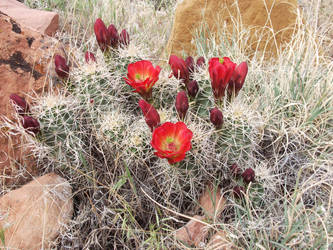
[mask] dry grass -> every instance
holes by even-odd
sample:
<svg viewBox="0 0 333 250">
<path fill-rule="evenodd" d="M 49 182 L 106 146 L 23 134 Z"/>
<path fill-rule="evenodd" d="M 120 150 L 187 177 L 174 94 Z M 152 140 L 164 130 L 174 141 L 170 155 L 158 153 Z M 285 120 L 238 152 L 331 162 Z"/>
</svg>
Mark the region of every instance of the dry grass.
<svg viewBox="0 0 333 250">
<path fill-rule="evenodd" d="M 60 32 L 59 37 L 69 45 L 68 56 L 78 66 L 71 69 L 71 86 L 59 94 L 51 93 L 37 100 L 32 110 L 42 125 L 42 135 L 36 140 L 27 136 L 28 143 L 34 146 L 42 172 L 55 171 L 70 181 L 74 191 L 75 214 L 71 222 L 54 243 L 55 247 L 63 249 L 178 249 L 183 246 L 173 238 L 172 232 L 188 222 L 186 218 L 202 212 L 197 207 L 198 197 L 208 182 L 221 186 L 228 205 L 222 215 L 207 222 L 213 231 L 221 229 L 227 232 L 228 240 L 240 248 L 253 249 L 327 249 L 333 240 L 332 201 L 333 125 L 333 62 L 318 49 L 329 51 L 328 44 L 332 44 L 322 26 L 311 25 L 300 29 L 288 46 L 274 62 L 265 62 L 259 58 L 247 59 L 242 50 L 247 45 L 238 43 L 217 45 L 212 42 L 203 50 L 198 36 L 197 46 L 206 61 L 212 56 L 229 56 L 237 63 L 248 59 L 249 70 L 245 85 L 239 97 L 233 102 L 224 104 L 223 111 L 225 122 L 222 131 L 215 131 L 208 118 L 208 110 L 213 102 L 207 70 L 202 70 L 195 75 L 201 89 L 198 98 L 191 102 L 190 109 L 185 122 L 194 133 L 192 149 L 183 162 L 175 166 L 168 165 L 166 160 L 156 158 L 150 145 L 151 134 L 137 105 L 139 98 L 124 82 L 122 77 L 126 75 L 126 65 L 141 58 L 153 60 L 153 64 L 158 64 L 158 56 L 166 45 L 176 1 L 161 1 L 161 8 L 156 8 L 156 2 L 144 1 L 94 1 L 83 4 L 79 1 L 66 4 L 63 11 L 65 32 Z M 98 50 L 92 31 L 93 21 L 100 16 L 107 23 L 115 23 L 117 27 L 128 29 L 132 40 L 129 48 L 122 50 L 110 60 L 106 60 Z M 180 85 L 177 80 L 168 78 L 170 68 L 164 67 L 153 91 L 154 102 L 161 116 L 162 121 L 177 121 L 174 100 Z M 256 171 L 256 182 L 249 185 L 245 201 L 235 200 L 231 194 L 232 187 L 240 182 L 230 177 L 229 166 L 236 161 L 243 169 L 251 167 Z M 97 65 L 84 64 L 84 53 L 87 48 L 97 52 Z M 246 40 L 246 31 L 241 34 Z M 39 7 L 40 1 L 33 1 Z"/>
</svg>

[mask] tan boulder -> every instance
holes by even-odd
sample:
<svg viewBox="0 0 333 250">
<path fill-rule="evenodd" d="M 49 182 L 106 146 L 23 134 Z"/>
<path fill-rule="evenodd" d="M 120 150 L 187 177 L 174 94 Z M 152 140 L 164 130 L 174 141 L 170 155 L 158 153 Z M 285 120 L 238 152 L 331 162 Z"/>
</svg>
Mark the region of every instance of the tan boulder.
<svg viewBox="0 0 333 250">
<path fill-rule="evenodd" d="M 14 19 L 18 23 L 28 28 L 50 36 L 54 35 L 58 29 L 59 25 L 59 16 L 57 13 L 53 12 L 34 9 L 31 9 L 22 3 L 21 3 L 16 0 L 0 0 L 0 12 L 2 12 Z"/>
<path fill-rule="evenodd" d="M 54 52 L 60 53 L 58 41 L 47 36 L 23 27 L 8 16 L 0 12 L 0 108 L 0 176 L 4 176 L 7 178 L 0 178 L 0 185 L 9 180 L 11 175 L 14 175 L 20 164 L 25 173 L 29 172 L 33 174 L 32 170 L 35 164 L 31 164 L 29 153 L 29 149 L 20 147 L 22 139 L 19 135 L 13 136 L 15 132 L 8 130 L 2 118 L 4 115 L 13 121 L 14 110 L 9 100 L 10 94 L 14 93 L 27 98 L 29 103 L 29 96 L 34 96 L 42 93 L 48 90 L 49 86 L 49 80 L 46 76 L 49 71 L 54 73 L 54 64 L 52 59 Z"/>
<path fill-rule="evenodd" d="M 40 249 L 48 249 L 49 243 L 56 238 L 62 228 L 72 218 L 73 208 L 72 193 L 70 184 L 64 179 L 53 173 L 51 173 L 38 178 L 16 190 L 10 192 L 0 198 L 0 228 L 4 233 L 5 246 L 9 249 L 25 249 L 29 250 Z"/>
<path fill-rule="evenodd" d="M 213 34 L 217 35 L 219 30 L 225 30 L 229 37 L 224 38 L 230 40 L 234 30 L 237 39 L 242 39 L 241 32 L 245 29 L 250 31 L 249 39 L 242 45 L 246 48 L 242 48 L 249 56 L 253 56 L 256 51 L 263 52 L 266 58 L 277 54 L 278 49 L 289 41 L 295 29 L 297 15 L 296 14 L 298 6 L 296 0 L 219 0 L 184 0 L 177 5 L 172 31 L 167 46 L 167 53 L 180 56 L 184 53 L 192 56 L 196 54 L 195 45 L 191 42 L 198 29 L 205 27 L 206 31 L 202 33 L 205 39 Z"/>
</svg>

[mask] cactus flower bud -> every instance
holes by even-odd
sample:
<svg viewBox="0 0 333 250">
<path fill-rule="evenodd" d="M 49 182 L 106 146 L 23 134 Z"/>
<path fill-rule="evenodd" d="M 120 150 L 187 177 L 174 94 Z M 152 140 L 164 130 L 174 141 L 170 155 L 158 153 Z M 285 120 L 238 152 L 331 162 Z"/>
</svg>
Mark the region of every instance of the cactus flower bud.
<svg viewBox="0 0 333 250">
<path fill-rule="evenodd" d="M 27 103 L 24 98 L 21 97 L 15 94 L 11 94 L 10 96 L 10 100 L 15 104 L 15 108 L 17 112 L 19 115 L 23 115 L 29 112 L 29 107 Z"/>
<path fill-rule="evenodd" d="M 180 91 L 177 95 L 176 100 L 176 104 L 175 102 L 176 109 L 181 120 L 183 120 L 185 118 L 187 111 L 189 107 L 188 99 L 185 91 Z"/>
<path fill-rule="evenodd" d="M 242 62 L 236 67 L 231 78 L 229 82 L 228 89 L 228 93 L 229 97 L 231 97 L 234 91 L 234 93 L 236 97 L 243 86 L 244 82 L 248 72 L 248 67 L 246 62 Z"/>
<path fill-rule="evenodd" d="M 189 72 L 191 73 L 194 72 L 194 68 L 195 64 L 194 66 L 194 61 L 193 57 L 190 56 L 185 59 L 185 63 Z"/>
<path fill-rule="evenodd" d="M 110 37 L 110 44 L 112 48 L 116 49 L 118 46 L 119 40 L 119 36 L 118 32 L 116 28 L 112 23 L 108 28 L 108 30 Z"/>
<path fill-rule="evenodd" d="M 199 67 L 204 67 L 205 63 L 205 61 L 204 56 L 203 58 L 202 56 L 198 58 L 196 62 L 196 66 Z"/>
<path fill-rule="evenodd" d="M 29 116 L 23 116 L 22 124 L 23 128 L 24 128 L 28 131 L 33 133 L 36 134 L 40 131 L 40 125 L 38 121 L 34 118 Z"/>
<path fill-rule="evenodd" d="M 242 175 L 244 182 L 248 183 L 253 182 L 254 182 L 255 177 L 255 173 L 253 169 L 251 168 L 247 168 L 243 173 Z"/>
<path fill-rule="evenodd" d="M 196 80 L 194 80 L 190 81 L 187 85 L 187 89 L 189 96 L 192 96 L 190 97 L 195 98 L 196 95 L 199 89 L 199 88 L 198 84 Z"/>
<path fill-rule="evenodd" d="M 210 110 L 210 120 L 212 123 L 216 128 L 217 129 L 221 129 L 223 124 L 223 115 L 221 111 L 217 108 L 216 107 Z"/>
<path fill-rule="evenodd" d="M 235 198 L 239 199 L 244 197 L 245 191 L 244 187 L 240 186 L 235 186 L 233 189 L 233 193 L 235 197 Z"/>
<path fill-rule="evenodd" d="M 119 39 L 120 43 L 124 46 L 125 46 L 125 47 L 129 45 L 130 41 L 130 38 L 128 32 L 127 33 L 126 29 L 123 29 L 120 34 Z"/>
<path fill-rule="evenodd" d="M 239 177 L 241 174 L 241 170 L 235 162 L 230 168 L 230 169 L 232 176 L 237 177 Z"/>
<path fill-rule="evenodd" d="M 54 59 L 55 65 L 55 70 L 57 74 L 60 78 L 64 79 L 68 78 L 69 74 L 69 67 L 66 63 L 66 59 L 59 55 L 55 55 Z"/>
<path fill-rule="evenodd" d="M 153 131 L 154 129 L 159 126 L 160 122 L 160 117 L 158 113 L 154 107 L 144 100 L 142 98 L 139 102 L 139 105 L 145 117 L 145 120 L 147 124 L 150 128 L 153 133 Z"/>
<path fill-rule="evenodd" d="M 85 53 L 85 59 L 86 63 L 90 64 L 91 63 L 96 62 L 96 59 L 93 53 L 88 51 Z"/>
<path fill-rule="evenodd" d="M 179 58 L 175 55 L 171 55 L 169 59 L 169 64 L 172 70 L 173 74 L 174 77 L 176 78 L 184 81 L 184 82 L 186 86 L 189 80 L 189 72 L 185 62 L 182 58 Z"/>
<path fill-rule="evenodd" d="M 96 20 L 94 26 L 94 30 L 97 42 L 102 52 L 104 52 L 108 51 L 110 44 L 110 35 L 103 21 L 99 18 L 97 19 Z"/>
</svg>

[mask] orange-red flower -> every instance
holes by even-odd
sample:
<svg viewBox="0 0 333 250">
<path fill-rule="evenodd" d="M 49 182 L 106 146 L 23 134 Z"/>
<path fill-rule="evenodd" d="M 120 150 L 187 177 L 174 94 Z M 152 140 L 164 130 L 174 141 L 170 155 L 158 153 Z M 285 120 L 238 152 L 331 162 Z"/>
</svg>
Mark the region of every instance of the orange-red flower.
<svg viewBox="0 0 333 250">
<path fill-rule="evenodd" d="M 209 62 L 209 72 L 214 96 L 216 100 L 221 100 L 224 96 L 225 90 L 231 78 L 233 73 L 236 66 L 236 64 L 231 61 L 229 57 L 224 57 L 222 58 L 211 58 Z"/>
<path fill-rule="evenodd" d="M 127 78 L 124 78 L 127 84 L 131 86 L 135 89 L 134 92 L 138 92 L 145 100 L 149 100 L 151 98 L 152 94 L 152 87 L 156 82 L 159 78 L 159 74 L 161 69 L 159 66 L 154 67 L 151 62 L 146 60 L 142 60 L 128 65 L 128 71 Z"/>
<path fill-rule="evenodd" d="M 187 151 L 191 150 L 191 141 L 193 134 L 191 130 L 187 128 L 187 126 L 182 122 L 173 123 L 169 122 L 166 122 L 154 130 L 151 143 L 152 147 L 156 150 L 155 155 L 161 158 L 166 158 L 170 164 L 178 162 L 184 159 Z"/>
</svg>

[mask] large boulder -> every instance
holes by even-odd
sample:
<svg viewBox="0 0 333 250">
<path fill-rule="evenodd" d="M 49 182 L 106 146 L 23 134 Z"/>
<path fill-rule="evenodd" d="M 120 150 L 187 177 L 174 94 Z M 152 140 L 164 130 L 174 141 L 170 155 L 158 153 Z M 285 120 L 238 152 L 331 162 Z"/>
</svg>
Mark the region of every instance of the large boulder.
<svg viewBox="0 0 333 250">
<path fill-rule="evenodd" d="M 241 35 L 245 28 L 250 33 L 249 38 L 246 42 L 245 52 L 251 57 L 256 52 L 263 52 L 266 58 L 276 55 L 279 48 L 289 42 L 295 29 L 297 16 L 297 0 L 243 0 L 239 1 L 233 0 L 183 0 L 177 7 L 171 35 L 168 42 L 167 49 L 167 54 L 175 54 L 181 57 L 183 53 L 190 55 L 196 55 L 195 45 L 191 42 L 197 31 L 202 29 L 201 35 L 206 39 L 212 35 L 217 36 L 219 30 L 227 31 L 228 36 L 223 38 L 230 41 L 232 36 L 236 35 L 236 39 L 241 39 Z"/>
<path fill-rule="evenodd" d="M 0 175 L 9 178 L 0 178 L 0 185 L 9 180 L 11 175 L 19 174 L 22 177 L 21 173 L 15 173 L 18 167 L 21 166 L 25 173 L 29 173 L 33 174 L 34 165 L 28 149 L 21 146 L 22 137 L 18 135 L 17 131 L 10 131 L 4 122 L 4 117 L 6 117 L 14 122 L 15 112 L 9 98 L 10 94 L 14 93 L 26 98 L 29 103 L 29 98 L 40 94 L 49 89 L 49 80 L 47 76 L 47 72 L 54 72 L 54 64 L 52 59 L 55 52 L 59 53 L 59 43 L 54 39 L 42 34 L 23 27 L 14 20 L 0 11 L 0 25 L 1 29 L 0 34 Z"/>
<path fill-rule="evenodd" d="M 54 35 L 58 29 L 59 23 L 59 16 L 57 13 L 53 12 L 34 9 L 31 9 L 22 3 L 21 3 L 16 0 L 0 0 L 0 12 L 2 12 L 14 19 L 18 23 L 28 28 L 50 36 Z"/>
<path fill-rule="evenodd" d="M 0 232 L 3 231 L 5 247 L 9 249 L 25 249 L 30 250 L 45 249 L 49 249 L 49 243 L 56 238 L 63 226 L 67 224 L 72 217 L 73 209 L 72 191 L 69 183 L 64 179 L 54 173 L 50 173 L 36 179 L 16 190 L 10 192 L 0 198 Z M 0 240 L 0 249 L 3 244 Z"/>
</svg>

